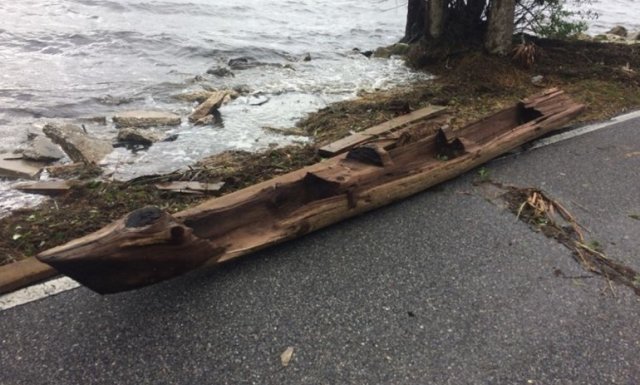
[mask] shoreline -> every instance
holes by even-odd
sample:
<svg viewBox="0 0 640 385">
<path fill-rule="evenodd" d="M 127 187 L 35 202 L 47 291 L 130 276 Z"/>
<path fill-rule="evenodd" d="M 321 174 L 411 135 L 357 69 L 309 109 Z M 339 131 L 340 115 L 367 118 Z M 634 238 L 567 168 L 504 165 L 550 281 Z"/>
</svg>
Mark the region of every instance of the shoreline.
<svg viewBox="0 0 640 385">
<path fill-rule="evenodd" d="M 478 52 L 472 52 L 452 58 L 445 63 L 434 63 L 424 66 L 422 70 L 434 74 L 436 79 L 386 91 L 364 94 L 357 99 L 335 103 L 312 114 L 298 123 L 295 128 L 313 136 L 314 143 L 303 146 L 291 146 L 252 153 L 238 151 L 224 152 L 202 160 L 185 172 L 162 175 L 151 181 L 141 178 L 128 182 L 98 182 L 86 181 L 74 187 L 65 195 L 53 201 L 48 201 L 33 209 L 19 210 L 0 220 L 0 232 L 2 236 L 0 266 L 26 258 L 36 253 L 98 229 L 134 209 L 150 204 L 161 206 L 172 213 L 208 199 L 212 196 L 194 196 L 158 191 L 153 185 L 159 178 L 166 181 L 196 181 L 206 183 L 224 181 L 227 185 L 220 191 L 222 195 L 319 161 L 316 149 L 353 131 L 358 131 L 429 104 L 443 104 L 449 107 L 449 126 L 456 129 L 526 95 L 547 87 L 556 86 L 564 89 L 577 100 L 589 104 L 587 112 L 578 120 L 578 124 L 603 120 L 640 107 L 640 96 L 635 92 L 640 84 L 636 70 L 640 68 L 640 60 L 631 56 L 631 46 L 576 41 L 562 42 L 539 40 L 538 44 L 545 53 L 532 68 L 522 68 L 507 58 L 488 57 Z M 600 66 L 579 66 L 575 60 L 586 54 L 607 58 L 611 62 Z M 543 76 L 543 84 L 534 84 L 531 79 L 536 76 Z M 625 63 L 634 73 L 624 73 Z M 409 53 L 409 62 L 416 56 L 416 51 Z"/>
</svg>

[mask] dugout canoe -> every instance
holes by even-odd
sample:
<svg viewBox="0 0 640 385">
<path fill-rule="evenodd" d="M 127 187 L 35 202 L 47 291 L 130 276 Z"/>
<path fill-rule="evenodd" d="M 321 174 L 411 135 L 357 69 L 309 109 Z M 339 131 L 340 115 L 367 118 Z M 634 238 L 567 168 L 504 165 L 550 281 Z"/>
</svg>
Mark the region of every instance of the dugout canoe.
<svg viewBox="0 0 640 385">
<path fill-rule="evenodd" d="M 156 207 L 145 207 L 134 211 L 101 230 L 39 254 L 37 258 L 95 291 L 104 294 L 134 289 L 175 277 L 202 266 L 220 264 L 269 246 L 299 237 L 332 224 L 402 199 L 457 176 L 523 144 L 564 126 L 581 112 L 585 106 L 575 102 L 561 90 L 552 89 L 526 99 L 459 130 L 452 131 L 444 127 L 427 136 L 374 139 L 347 152 L 324 161 L 206 202 L 172 215 Z"/>
</svg>

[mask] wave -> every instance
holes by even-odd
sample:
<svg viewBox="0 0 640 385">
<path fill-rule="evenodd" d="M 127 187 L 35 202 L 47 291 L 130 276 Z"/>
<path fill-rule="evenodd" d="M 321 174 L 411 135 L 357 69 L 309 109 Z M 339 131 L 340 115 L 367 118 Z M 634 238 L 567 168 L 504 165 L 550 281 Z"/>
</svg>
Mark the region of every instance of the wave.
<svg viewBox="0 0 640 385">
<path fill-rule="evenodd" d="M 118 31 L 96 30 L 85 33 L 36 33 L 20 34 L 6 32 L 0 35 L 0 51 L 4 47 L 17 49 L 22 52 L 37 52 L 47 55 L 81 56 L 120 55 L 134 55 L 139 57 L 159 55 L 166 58 L 213 58 L 224 63 L 232 58 L 246 56 L 262 61 L 290 61 L 292 56 L 289 52 L 278 49 L 255 45 L 238 47 L 208 38 L 198 41 L 188 40 L 179 36 L 167 33 L 153 34 L 146 34 L 136 31 Z M 269 35 L 266 39 L 273 37 Z"/>
<path fill-rule="evenodd" d="M 131 10 L 124 5 L 118 2 L 106 0 L 74 0 L 74 2 L 80 4 L 88 6 L 96 7 L 105 8 L 112 11 L 119 12 L 128 12 Z"/>
<path fill-rule="evenodd" d="M 161 1 L 147 2 L 124 4 L 114 1 L 92 0 L 74 0 L 75 3 L 92 7 L 103 8 L 106 10 L 120 13 L 141 12 L 162 15 L 172 15 L 179 14 L 195 16 L 210 16 L 219 15 L 220 5 L 211 4 L 209 5 L 190 2 L 183 2 Z M 248 7 L 234 6 L 226 9 L 242 11 L 248 10 Z"/>
</svg>

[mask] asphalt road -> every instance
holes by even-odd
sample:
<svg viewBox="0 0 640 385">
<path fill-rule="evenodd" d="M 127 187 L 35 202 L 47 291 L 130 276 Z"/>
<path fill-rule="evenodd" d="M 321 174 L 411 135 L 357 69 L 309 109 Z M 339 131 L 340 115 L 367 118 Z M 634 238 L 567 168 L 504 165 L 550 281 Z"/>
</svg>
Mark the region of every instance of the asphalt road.
<svg viewBox="0 0 640 385">
<path fill-rule="evenodd" d="M 471 173 L 404 201 L 215 270 L 202 270 L 185 277 L 137 291 L 102 297 L 82 288 L 0 312 L 0 384 L 536 384 L 640 384 L 640 298 L 627 289 L 585 272 L 562 245 L 531 230 L 472 183 L 478 172 Z M 492 179 L 515 185 L 540 187 L 565 204 L 590 230 L 589 237 L 602 245 L 609 256 L 640 269 L 640 222 L 630 216 L 640 215 L 640 118 L 583 136 L 492 162 L 487 167 Z M 282 366 L 279 355 L 289 346 L 295 349 L 289 366 Z"/>
</svg>

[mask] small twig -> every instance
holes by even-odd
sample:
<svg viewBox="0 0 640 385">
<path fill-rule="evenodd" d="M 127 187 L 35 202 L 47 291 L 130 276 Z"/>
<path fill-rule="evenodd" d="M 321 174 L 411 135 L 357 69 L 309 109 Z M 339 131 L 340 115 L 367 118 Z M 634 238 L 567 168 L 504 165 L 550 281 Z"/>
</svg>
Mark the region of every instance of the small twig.
<svg viewBox="0 0 640 385">
<path fill-rule="evenodd" d="M 517 213 L 517 217 L 516 220 L 519 220 L 521 215 L 524 208 L 527 204 L 528 202 L 526 201 L 521 204 Z"/>
</svg>

